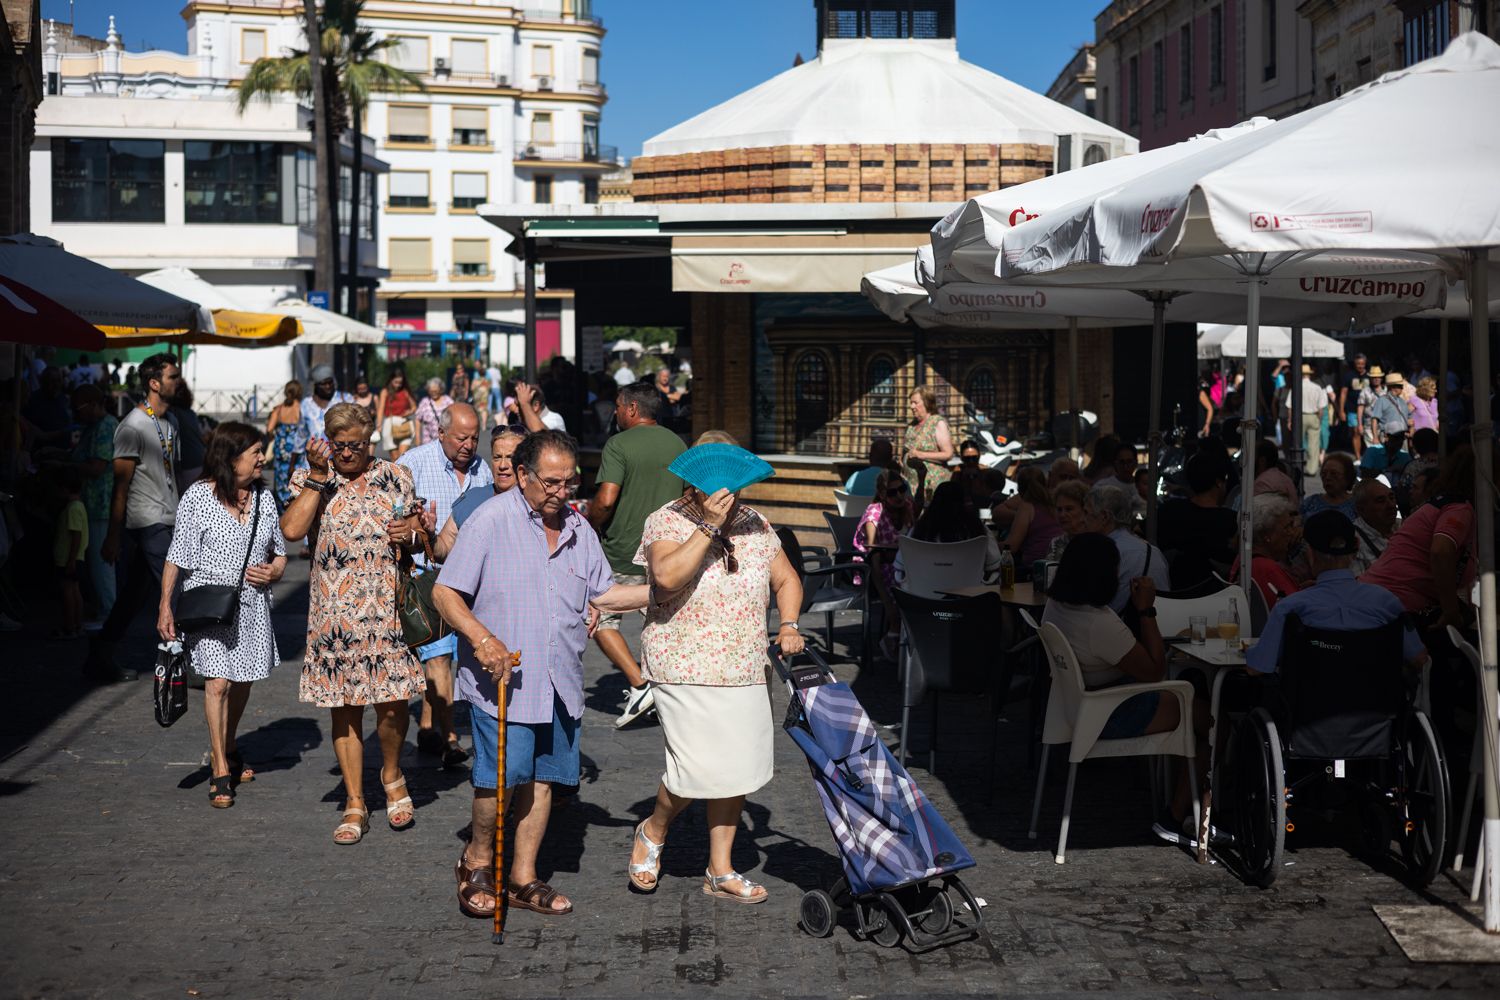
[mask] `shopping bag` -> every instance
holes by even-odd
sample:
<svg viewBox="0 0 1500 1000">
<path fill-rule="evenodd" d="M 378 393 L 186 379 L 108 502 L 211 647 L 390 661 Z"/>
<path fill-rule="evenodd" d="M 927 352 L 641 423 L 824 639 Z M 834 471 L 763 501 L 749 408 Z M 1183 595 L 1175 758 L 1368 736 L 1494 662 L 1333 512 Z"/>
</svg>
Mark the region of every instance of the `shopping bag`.
<svg viewBox="0 0 1500 1000">
<path fill-rule="evenodd" d="M 159 644 L 154 671 L 153 698 L 156 722 L 163 727 L 169 727 L 187 711 L 187 681 L 188 657 L 180 641 Z"/>
</svg>

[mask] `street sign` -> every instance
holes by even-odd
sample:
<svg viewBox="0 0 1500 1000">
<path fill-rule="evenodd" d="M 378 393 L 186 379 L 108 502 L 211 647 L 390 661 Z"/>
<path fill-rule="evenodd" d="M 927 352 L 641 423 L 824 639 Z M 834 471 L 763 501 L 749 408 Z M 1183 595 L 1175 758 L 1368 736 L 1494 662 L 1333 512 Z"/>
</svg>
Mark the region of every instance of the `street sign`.
<svg viewBox="0 0 1500 1000">
<path fill-rule="evenodd" d="M 310 290 L 307 293 L 307 299 L 308 303 L 318 308 L 326 310 L 330 308 L 330 295 L 328 291 Z"/>
</svg>

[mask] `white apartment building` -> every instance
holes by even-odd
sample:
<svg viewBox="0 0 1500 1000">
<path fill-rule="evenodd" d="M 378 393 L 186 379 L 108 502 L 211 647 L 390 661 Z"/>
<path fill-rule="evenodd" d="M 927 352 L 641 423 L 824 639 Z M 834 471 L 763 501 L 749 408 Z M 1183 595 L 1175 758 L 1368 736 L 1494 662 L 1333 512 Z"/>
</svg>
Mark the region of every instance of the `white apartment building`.
<svg viewBox="0 0 1500 1000">
<path fill-rule="evenodd" d="M 315 258 L 315 171 L 309 111 L 289 95 L 252 103 L 241 115 L 230 79 L 216 73 L 212 45 L 191 54 L 122 51 L 113 18 L 102 48 L 74 45 L 64 53 L 55 32 L 47 30 L 43 48 L 44 92 L 30 155 L 32 228 L 74 251 L 132 276 L 170 266 L 190 268 L 246 309 L 264 308 L 287 296 L 303 297 L 308 289 Z M 291 375 L 290 348 L 238 349 L 211 346 L 196 351 L 188 375 L 196 392 L 244 391 L 253 385 L 280 386 Z M 369 142 L 365 148 L 363 190 L 369 192 L 360 223 L 360 273 L 369 283 L 378 280 L 375 199 L 376 180 L 385 168 Z M 342 149 L 346 174 L 352 170 L 352 148 Z"/>
<path fill-rule="evenodd" d="M 615 150 L 600 144 L 600 117 L 606 94 L 599 75 L 603 26 L 592 14 L 590 0 L 461 0 L 368 0 L 363 21 L 379 36 L 401 39 L 390 61 L 421 76 L 423 90 L 376 95 L 363 125 L 380 158 L 391 165 L 379 187 L 379 264 L 390 272 L 377 293 L 376 324 L 413 336 L 500 324 L 490 346 L 494 359 L 520 364 L 524 280 L 519 263 L 505 251 L 504 237 L 476 214 L 484 203 L 585 203 L 599 200 L 599 178 L 617 166 Z M 206 51 L 213 75 L 240 79 L 255 59 L 302 46 L 302 0 L 189 0 L 184 10 L 191 55 Z M 538 357 L 576 354 L 571 292 L 544 287 L 539 290 Z"/>
</svg>

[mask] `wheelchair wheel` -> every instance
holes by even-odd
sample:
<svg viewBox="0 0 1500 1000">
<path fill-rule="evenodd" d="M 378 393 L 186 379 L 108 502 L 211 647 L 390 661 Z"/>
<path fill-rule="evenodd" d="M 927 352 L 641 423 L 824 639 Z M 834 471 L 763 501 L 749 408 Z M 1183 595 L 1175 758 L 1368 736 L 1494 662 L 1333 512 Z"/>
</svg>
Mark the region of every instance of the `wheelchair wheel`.
<svg viewBox="0 0 1500 1000">
<path fill-rule="evenodd" d="M 1446 765 L 1441 746 L 1426 715 L 1418 711 L 1413 713 L 1406 725 L 1400 759 L 1401 794 L 1399 800 L 1403 815 L 1402 852 L 1413 881 L 1417 886 L 1427 886 L 1436 878 L 1444 858 L 1449 824 L 1450 792 Z"/>
<path fill-rule="evenodd" d="M 1233 828 L 1237 853 L 1245 879 L 1261 888 L 1267 888 L 1274 882 L 1282 865 L 1286 827 L 1285 775 L 1279 735 L 1274 721 L 1263 708 L 1256 708 L 1239 722 L 1233 733 L 1229 766 L 1232 776 Z"/>
</svg>

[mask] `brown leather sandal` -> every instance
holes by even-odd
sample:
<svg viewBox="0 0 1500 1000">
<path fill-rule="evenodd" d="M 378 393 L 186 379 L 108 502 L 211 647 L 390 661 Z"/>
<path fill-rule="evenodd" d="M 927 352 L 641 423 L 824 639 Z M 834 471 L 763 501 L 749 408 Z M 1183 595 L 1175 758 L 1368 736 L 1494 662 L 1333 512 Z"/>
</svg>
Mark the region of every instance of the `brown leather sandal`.
<svg viewBox="0 0 1500 1000">
<path fill-rule="evenodd" d="M 551 905 L 562 895 L 541 879 L 535 879 L 519 889 L 513 886 L 507 889 L 507 898 L 511 905 L 549 916 L 558 916 L 570 914 L 574 911 L 571 900 L 564 909 L 556 909 Z"/>
<path fill-rule="evenodd" d="M 478 918 L 491 918 L 494 914 L 494 906 L 499 904 L 492 865 L 470 868 L 462 854 L 455 866 L 459 907 L 466 915 Z M 489 898 L 493 904 L 490 908 L 483 908 L 475 905 L 476 899 Z"/>
</svg>

